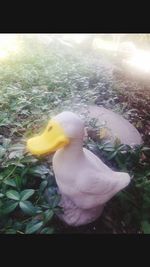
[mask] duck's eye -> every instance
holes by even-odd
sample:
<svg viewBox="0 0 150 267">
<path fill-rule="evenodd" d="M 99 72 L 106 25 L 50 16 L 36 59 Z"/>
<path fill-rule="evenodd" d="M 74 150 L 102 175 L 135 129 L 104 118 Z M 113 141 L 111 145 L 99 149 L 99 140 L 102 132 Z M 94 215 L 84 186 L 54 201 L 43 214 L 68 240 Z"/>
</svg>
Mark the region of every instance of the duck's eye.
<svg viewBox="0 0 150 267">
<path fill-rule="evenodd" d="M 51 126 L 48 128 L 48 133 L 51 129 L 52 130 L 53 127 Z"/>
</svg>

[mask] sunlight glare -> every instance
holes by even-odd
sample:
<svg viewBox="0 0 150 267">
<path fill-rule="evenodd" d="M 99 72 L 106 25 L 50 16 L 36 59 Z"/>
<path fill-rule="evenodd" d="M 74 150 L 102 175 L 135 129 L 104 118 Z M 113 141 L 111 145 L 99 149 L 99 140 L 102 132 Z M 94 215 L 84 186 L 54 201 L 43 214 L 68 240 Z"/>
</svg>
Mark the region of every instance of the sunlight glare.
<svg viewBox="0 0 150 267">
<path fill-rule="evenodd" d="M 79 44 L 86 39 L 89 35 L 90 34 L 63 34 L 62 37 L 62 39 L 68 41 L 72 41 L 78 44 Z"/>
<path fill-rule="evenodd" d="M 96 49 L 102 49 L 112 51 L 117 51 L 117 47 L 115 43 L 116 42 L 110 41 L 106 41 L 99 38 L 95 38 L 95 40 L 93 42 L 93 48 Z"/>
<path fill-rule="evenodd" d="M 123 59 L 123 62 L 127 64 L 127 65 L 140 71 L 142 71 L 146 73 L 150 73 L 150 51 L 145 51 L 141 49 L 137 49 L 134 44 L 135 43 L 129 42 L 121 42 L 116 44 L 116 42 L 112 41 L 106 41 L 99 38 L 96 38 L 93 43 L 93 48 L 95 49 L 99 49 L 106 50 L 112 52 L 117 52 L 119 56 L 127 59 Z"/>
<path fill-rule="evenodd" d="M 16 34 L 0 34 L 0 59 L 2 59 L 7 58 L 10 54 L 11 53 L 16 53 L 18 50 L 17 38 Z"/>
<path fill-rule="evenodd" d="M 150 52 L 146 51 L 141 51 L 143 50 L 136 49 L 136 50 L 129 60 L 126 61 L 128 64 L 134 67 L 139 70 L 143 71 L 147 73 L 150 72 Z"/>
</svg>

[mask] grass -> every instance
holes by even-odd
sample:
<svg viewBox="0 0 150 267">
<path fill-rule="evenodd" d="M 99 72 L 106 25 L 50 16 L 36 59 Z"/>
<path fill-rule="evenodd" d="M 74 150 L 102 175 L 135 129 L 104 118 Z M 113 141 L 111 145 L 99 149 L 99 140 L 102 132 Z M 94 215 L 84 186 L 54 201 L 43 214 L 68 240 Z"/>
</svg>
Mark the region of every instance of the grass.
<svg viewBox="0 0 150 267">
<path fill-rule="evenodd" d="M 0 233 L 23 234 L 27 233 L 48 234 L 71 231 L 82 232 L 93 232 L 90 226 L 80 227 L 76 229 L 66 228 L 61 225 L 57 221 L 55 214 L 60 211 L 59 204 L 60 197 L 57 193 L 55 179 L 51 163 L 51 157 L 43 158 L 37 158 L 33 157 L 26 152 L 25 146 L 27 138 L 42 130 L 50 117 L 65 109 L 80 112 L 80 106 L 93 103 L 102 104 L 107 108 L 111 108 L 121 113 L 131 121 L 138 123 L 140 120 L 140 114 L 136 115 L 131 111 L 133 107 L 131 101 L 125 96 L 121 99 L 122 93 L 120 83 L 115 80 L 110 64 L 102 55 L 64 48 L 58 43 L 47 45 L 42 44 L 32 37 L 31 39 L 24 38 L 21 43 L 22 53 L 6 60 L 0 62 L 0 219 Z M 114 146 L 107 144 L 103 145 L 100 140 L 93 141 L 90 137 L 84 145 L 103 159 L 106 164 L 112 168 L 129 172 L 133 178 L 129 188 L 121 192 L 109 202 L 105 211 L 101 219 L 95 223 L 97 233 L 103 232 L 120 233 L 150 233 L 150 203 L 149 199 L 150 191 L 150 184 L 149 180 L 150 174 L 149 153 L 150 151 L 147 136 L 148 132 L 141 131 L 145 139 L 144 145 L 133 148 L 116 143 Z M 44 192 L 48 187 L 51 192 L 51 204 L 48 204 Z M 148 117 L 142 115 L 144 120 L 148 123 Z"/>
</svg>

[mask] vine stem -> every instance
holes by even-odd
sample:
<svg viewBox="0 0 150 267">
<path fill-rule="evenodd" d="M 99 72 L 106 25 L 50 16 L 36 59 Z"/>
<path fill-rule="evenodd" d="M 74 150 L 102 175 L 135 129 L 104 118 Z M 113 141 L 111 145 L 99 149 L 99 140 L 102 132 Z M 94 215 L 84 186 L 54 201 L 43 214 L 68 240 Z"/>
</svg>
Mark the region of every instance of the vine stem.
<svg viewBox="0 0 150 267">
<path fill-rule="evenodd" d="M 15 170 L 16 170 L 17 166 L 16 164 L 15 167 L 13 169 L 4 179 L 5 180 L 12 175 Z M 20 161 L 19 159 L 17 163 L 21 162 Z"/>
</svg>

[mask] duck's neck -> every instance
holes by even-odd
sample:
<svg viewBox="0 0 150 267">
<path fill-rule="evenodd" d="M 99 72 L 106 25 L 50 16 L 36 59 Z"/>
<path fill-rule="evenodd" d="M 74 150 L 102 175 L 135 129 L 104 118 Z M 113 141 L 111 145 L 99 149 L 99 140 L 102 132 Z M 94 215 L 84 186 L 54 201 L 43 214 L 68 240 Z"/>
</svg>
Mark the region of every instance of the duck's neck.
<svg viewBox="0 0 150 267">
<path fill-rule="evenodd" d="M 68 155 L 70 157 L 76 158 L 82 155 L 83 155 L 83 140 L 81 139 L 74 139 L 72 140 L 71 140 L 70 144 L 65 147 L 62 150 L 61 148 L 61 152 L 65 155 Z"/>
</svg>

